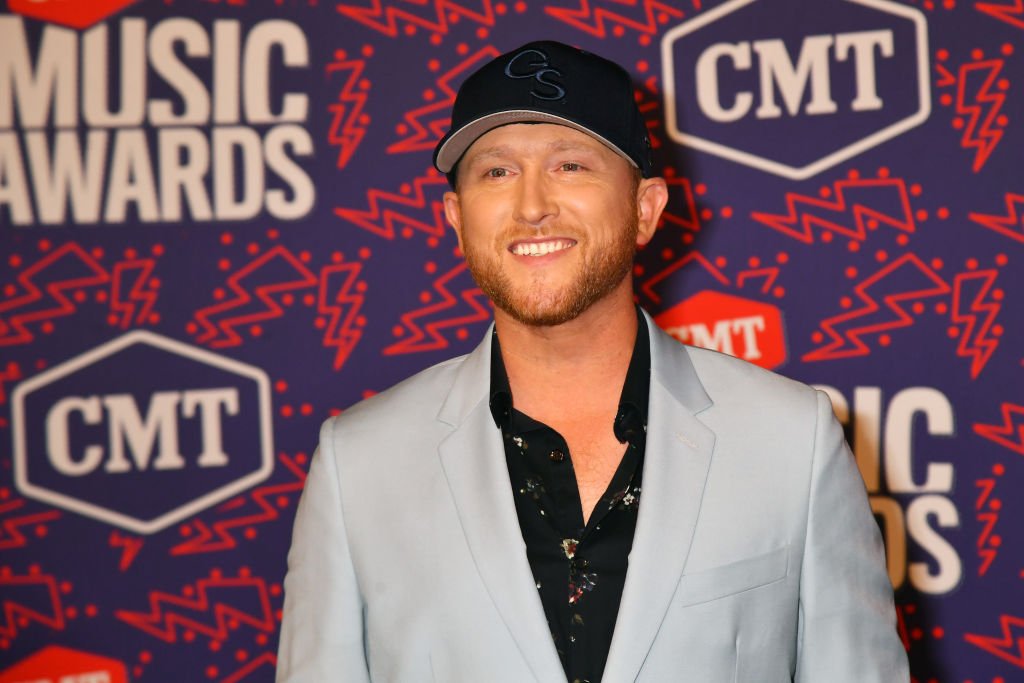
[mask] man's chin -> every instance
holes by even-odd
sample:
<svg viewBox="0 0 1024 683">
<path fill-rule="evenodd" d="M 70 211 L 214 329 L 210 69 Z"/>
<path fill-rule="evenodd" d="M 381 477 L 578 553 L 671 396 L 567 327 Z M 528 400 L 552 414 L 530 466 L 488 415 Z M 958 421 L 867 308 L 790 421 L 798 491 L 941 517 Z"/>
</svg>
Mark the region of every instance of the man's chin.
<svg viewBox="0 0 1024 683">
<path fill-rule="evenodd" d="M 506 314 L 521 324 L 531 327 L 553 327 L 567 323 L 573 320 L 579 316 L 581 312 L 571 311 L 556 311 L 538 312 L 534 311 L 526 312 L 514 310 L 503 310 Z"/>
<path fill-rule="evenodd" d="M 563 297 L 557 300 L 548 300 L 542 301 L 518 299 L 518 300 L 500 296 L 492 299 L 496 307 L 509 317 L 522 324 L 535 327 L 550 327 L 560 325 L 574 320 L 587 310 L 593 302 L 583 300 L 577 297 Z"/>
<path fill-rule="evenodd" d="M 467 253 L 470 273 L 491 302 L 509 318 L 525 325 L 536 327 L 552 327 L 575 320 L 595 304 L 611 295 L 628 279 L 632 264 L 632 250 L 623 248 L 616 252 L 622 259 L 602 261 L 589 267 L 581 267 L 570 272 L 535 273 L 532 278 L 510 277 L 508 273 Z"/>
</svg>

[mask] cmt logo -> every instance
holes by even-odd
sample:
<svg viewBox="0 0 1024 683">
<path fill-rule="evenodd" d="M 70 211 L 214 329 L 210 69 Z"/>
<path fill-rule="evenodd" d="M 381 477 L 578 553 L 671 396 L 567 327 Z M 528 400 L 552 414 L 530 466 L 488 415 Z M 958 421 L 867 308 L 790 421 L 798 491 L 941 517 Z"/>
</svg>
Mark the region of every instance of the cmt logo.
<svg viewBox="0 0 1024 683">
<path fill-rule="evenodd" d="M 662 40 L 666 128 L 670 137 L 678 143 L 794 180 L 806 179 L 923 123 L 931 112 L 926 18 L 919 10 L 886 0 L 818 0 L 810 3 L 793 0 L 731 0 L 668 31 Z"/>
<path fill-rule="evenodd" d="M 134 4 L 137 0 L 8 0 L 8 8 L 10 12 L 37 19 L 78 29 L 86 28 L 116 13 L 129 5 Z"/>
<path fill-rule="evenodd" d="M 25 496 L 143 534 L 153 533 L 237 494 L 268 478 L 273 466 L 269 380 L 263 370 L 145 331 L 134 331 L 72 359 L 18 385 L 12 395 L 15 482 L 19 491 Z"/>
<path fill-rule="evenodd" d="M 683 343 L 714 350 L 746 360 L 768 369 L 778 367 L 787 359 L 781 311 L 772 305 L 711 291 L 705 291 L 691 297 L 656 316 L 653 320 L 665 331 Z"/>
<path fill-rule="evenodd" d="M 129 683 L 125 664 L 118 660 L 60 646 L 50 645 L 0 673 L 0 683 Z"/>
</svg>

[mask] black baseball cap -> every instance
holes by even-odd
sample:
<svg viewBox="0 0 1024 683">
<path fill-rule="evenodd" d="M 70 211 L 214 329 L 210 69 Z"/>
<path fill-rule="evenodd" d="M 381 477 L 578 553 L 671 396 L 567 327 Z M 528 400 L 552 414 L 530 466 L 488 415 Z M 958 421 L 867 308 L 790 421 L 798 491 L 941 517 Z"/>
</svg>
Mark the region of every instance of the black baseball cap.
<svg viewBox="0 0 1024 683">
<path fill-rule="evenodd" d="M 629 73 L 616 63 L 589 52 L 555 41 L 538 41 L 529 43 L 496 58 L 468 77 L 461 85 L 454 103 L 450 130 L 440 141 L 434 151 L 433 164 L 454 183 L 454 170 L 465 152 L 478 138 L 494 128 L 513 123 L 552 123 L 568 126 L 592 136 L 629 161 L 646 177 L 651 175 L 650 142 L 644 121 L 635 102 L 633 84 Z"/>
</svg>

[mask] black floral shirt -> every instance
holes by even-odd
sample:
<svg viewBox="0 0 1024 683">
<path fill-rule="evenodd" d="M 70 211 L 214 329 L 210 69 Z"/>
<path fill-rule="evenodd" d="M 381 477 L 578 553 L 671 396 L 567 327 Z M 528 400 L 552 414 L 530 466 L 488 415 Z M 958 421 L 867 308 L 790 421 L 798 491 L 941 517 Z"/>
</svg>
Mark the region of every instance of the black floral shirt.
<svg viewBox="0 0 1024 683">
<path fill-rule="evenodd" d="M 557 431 L 515 409 L 496 333 L 493 339 L 490 408 L 497 426 L 501 429 L 520 527 L 526 544 L 528 558 L 553 639 L 568 680 L 572 683 L 597 683 L 602 678 L 612 638 L 624 584 L 640 501 L 649 387 L 650 356 L 647 326 L 639 312 L 638 332 L 613 428 L 618 441 L 628 445 L 610 484 L 585 524 L 570 451 L 563 437 Z"/>
</svg>

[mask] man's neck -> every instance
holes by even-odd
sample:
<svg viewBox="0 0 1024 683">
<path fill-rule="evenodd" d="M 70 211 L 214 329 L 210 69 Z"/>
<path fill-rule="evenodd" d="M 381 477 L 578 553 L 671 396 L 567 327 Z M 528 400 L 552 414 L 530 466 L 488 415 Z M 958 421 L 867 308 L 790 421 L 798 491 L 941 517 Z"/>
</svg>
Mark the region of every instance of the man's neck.
<svg viewBox="0 0 1024 683">
<path fill-rule="evenodd" d="M 499 310 L 495 314 L 496 327 L 501 343 L 501 351 L 516 408 L 538 419 L 560 420 L 571 414 L 614 413 L 635 342 L 638 321 L 632 297 L 631 281 L 626 280 L 620 288 L 573 320 L 560 325 L 540 327 L 525 325 L 512 319 Z"/>
</svg>

